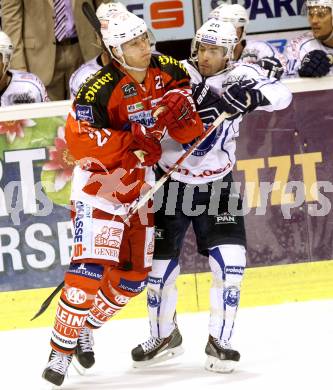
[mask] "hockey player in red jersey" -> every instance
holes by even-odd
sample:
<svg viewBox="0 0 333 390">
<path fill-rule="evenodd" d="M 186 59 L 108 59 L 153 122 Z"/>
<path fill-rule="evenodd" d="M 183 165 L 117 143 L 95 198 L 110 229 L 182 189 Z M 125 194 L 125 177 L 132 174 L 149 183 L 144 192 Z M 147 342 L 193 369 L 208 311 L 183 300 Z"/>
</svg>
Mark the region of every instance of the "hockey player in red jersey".
<svg viewBox="0 0 333 390">
<path fill-rule="evenodd" d="M 86 348 L 91 335 L 91 329 L 97 329 L 126 305 L 130 299 L 143 291 L 147 282 L 147 274 L 151 269 L 154 241 L 153 215 L 149 215 L 147 224 L 142 224 L 138 215 L 132 217 L 129 224 L 123 224 L 133 201 L 139 197 L 141 189 L 154 182 L 154 174 L 151 167 L 161 157 L 161 147 L 155 130 L 167 128 L 169 136 L 180 142 L 189 142 L 202 133 L 202 123 L 196 111 L 191 95 L 189 74 L 179 62 L 168 56 L 152 55 L 145 21 L 126 11 L 115 13 L 109 18 L 107 27 L 103 29 L 103 40 L 113 60 L 86 82 L 79 91 L 66 123 L 66 138 L 69 150 L 78 163 L 74 170 L 72 188 L 74 239 L 71 264 L 65 275 L 65 285 L 60 298 L 51 339 L 52 351 L 42 377 L 60 387 L 72 358 L 75 353 L 81 364 L 88 368 L 94 363 L 93 351 Z M 162 106 L 156 123 L 153 113 Z M 140 160 L 136 155 L 140 150 Z"/>
</svg>

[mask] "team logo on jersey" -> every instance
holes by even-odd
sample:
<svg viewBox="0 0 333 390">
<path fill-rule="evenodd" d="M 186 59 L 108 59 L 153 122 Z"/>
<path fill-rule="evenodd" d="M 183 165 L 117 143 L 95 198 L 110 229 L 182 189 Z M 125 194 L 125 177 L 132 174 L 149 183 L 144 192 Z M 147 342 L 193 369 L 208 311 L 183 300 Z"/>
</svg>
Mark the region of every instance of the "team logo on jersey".
<svg viewBox="0 0 333 390">
<path fill-rule="evenodd" d="M 90 123 L 94 123 L 94 119 L 92 106 L 88 105 L 81 105 L 77 104 L 76 107 L 76 120 L 86 121 Z"/>
<path fill-rule="evenodd" d="M 223 125 L 220 126 L 214 131 L 193 151 L 192 155 L 195 156 L 200 157 L 205 155 L 206 154 L 214 147 L 222 133 L 223 127 Z M 195 141 L 195 140 L 191 142 L 191 143 L 182 145 L 184 150 L 186 151 L 192 146 Z"/>
<path fill-rule="evenodd" d="M 148 306 L 152 307 L 153 308 L 159 307 L 161 303 L 161 297 L 157 294 L 154 292 L 148 289 L 147 296 L 147 300 Z"/>
<path fill-rule="evenodd" d="M 129 83 L 122 86 L 122 89 L 124 94 L 124 98 L 127 98 L 137 96 L 138 94 L 134 83 Z"/>
<path fill-rule="evenodd" d="M 223 299 L 226 305 L 233 307 L 237 307 L 239 303 L 240 297 L 240 290 L 235 286 L 230 286 L 224 290 L 223 295 Z"/>
<path fill-rule="evenodd" d="M 215 216 L 214 215 L 215 221 L 215 225 L 222 224 L 237 224 L 236 219 L 236 217 L 232 215 L 228 212 L 225 212 L 219 215 Z"/>
</svg>

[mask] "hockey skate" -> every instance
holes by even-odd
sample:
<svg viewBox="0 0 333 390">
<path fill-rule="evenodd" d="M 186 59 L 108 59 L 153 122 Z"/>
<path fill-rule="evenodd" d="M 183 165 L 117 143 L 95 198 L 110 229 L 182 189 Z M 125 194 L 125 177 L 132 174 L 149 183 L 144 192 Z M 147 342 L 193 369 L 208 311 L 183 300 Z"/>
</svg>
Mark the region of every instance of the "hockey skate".
<svg viewBox="0 0 333 390">
<path fill-rule="evenodd" d="M 218 339 L 214 338 L 210 335 L 205 350 L 207 357 L 205 365 L 205 369 L 209 371 L 217 372 L 222 373 L 228 373 L 232 372 L 240 359 L 240 355 L 238 351 L 231 349 L 230 344 L 222 342 Z"/>
<path fill-rule="evenodd" d="M 49 382 L 57 386 L 61 386 L 63 382 L 69 366 L 72 359 L 72 355 L 68 355 L 63 353 L 58 352 L 52 349 L 47 366 L 46 367 L 43 372 L 42 377 Z"/>
<path fill-rule="evenodd" d="M 86 370 L 90 368 L 94 365 L 95 361 L 93 347 L 94 343 L 93 336 L 93 332 L 90 328 L 84 327 L 81 331 L 78 339 L 77 346 L 74 354 L 73 365 L 74 367 L 80 375 L 84 375 Z"/>
<path fill-rule="evenodd" d="M 170 335 L 169 337 L 163 338 L 159 338 L 151 337 L 145 342 L 139 345 L 132 350 L 133 368 L 140 368 L 150 366 L 173 358 L 182 354 L 184 351 L 181 345 L 182 343 L 182 337 L 177 326 Z"/>
</svg>

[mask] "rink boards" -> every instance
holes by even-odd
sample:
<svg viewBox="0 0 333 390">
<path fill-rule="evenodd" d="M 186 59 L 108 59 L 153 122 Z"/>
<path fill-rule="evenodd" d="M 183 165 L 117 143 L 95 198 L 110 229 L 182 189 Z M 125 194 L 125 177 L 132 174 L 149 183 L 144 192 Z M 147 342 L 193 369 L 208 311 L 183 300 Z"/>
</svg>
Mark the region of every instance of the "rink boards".
<svg viewBox="0 0 333 390">
<path fill-rule="evenodd" d="M 295 302 L 333 298 L 333 260 L 316 262 L 254 268 L 248 268 L 245 273 L 240 303 L 240 307 L 250 307 Z M 49 326 L 53 324 L 58 295 L 54 300 L 46 312 L 31 323 L 30 318 L 37 312 L 41 304 L 53 290 L 53 288 L 44 288 L 27 290 L 4 292 L 0 293 L 0 330 Z M 206 272 L 195 274 L 184 274 L 179 276 L 177 284 L 179 297 L 177 308 L 178 313 L 205 311 L 209 310 L 209 292 L 211 281 L 211 273 Z M 146 292 L 131 300 L 127 307 L 118 314 L 115 319 L 135 318 L 147 316 L 146 301 Z"/>
</svg>

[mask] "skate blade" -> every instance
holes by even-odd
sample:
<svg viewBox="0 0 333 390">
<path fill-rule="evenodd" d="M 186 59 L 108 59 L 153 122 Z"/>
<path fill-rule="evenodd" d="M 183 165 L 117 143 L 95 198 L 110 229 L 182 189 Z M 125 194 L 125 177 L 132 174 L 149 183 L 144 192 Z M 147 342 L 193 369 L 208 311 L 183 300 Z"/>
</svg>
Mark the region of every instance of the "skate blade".
<svg viewBox="0 0 333 390">
<path fill-rule="evenodd" d="M 72 365 L 75 369 L 79 375 L 84 376 L 86 372 L 87 369 L 82 366 L 79 362 L 76 356 L 77 355 L 74 355 L 72 361 Z"/>
<path fill-rule="evenodd" d="M 205 363 L 205 369 L 209 371 L 220 373 L 230 373 L 234 370 L 237 365 L 238 361 L 228 360 L 221 360 L 215 357 L 209 356 L 208 356 Z"/>
<path fill-rule="evenodd" d="M 147 367 L 166 361 L 174 358 L 183 354 L 184 350 L 182 346 L 178 346 L 164 351 L 160 354 L 149 360 L 145 361 L 133 361 L 133 367 L 136 368 L 142 368 Z"/>
</svg>

